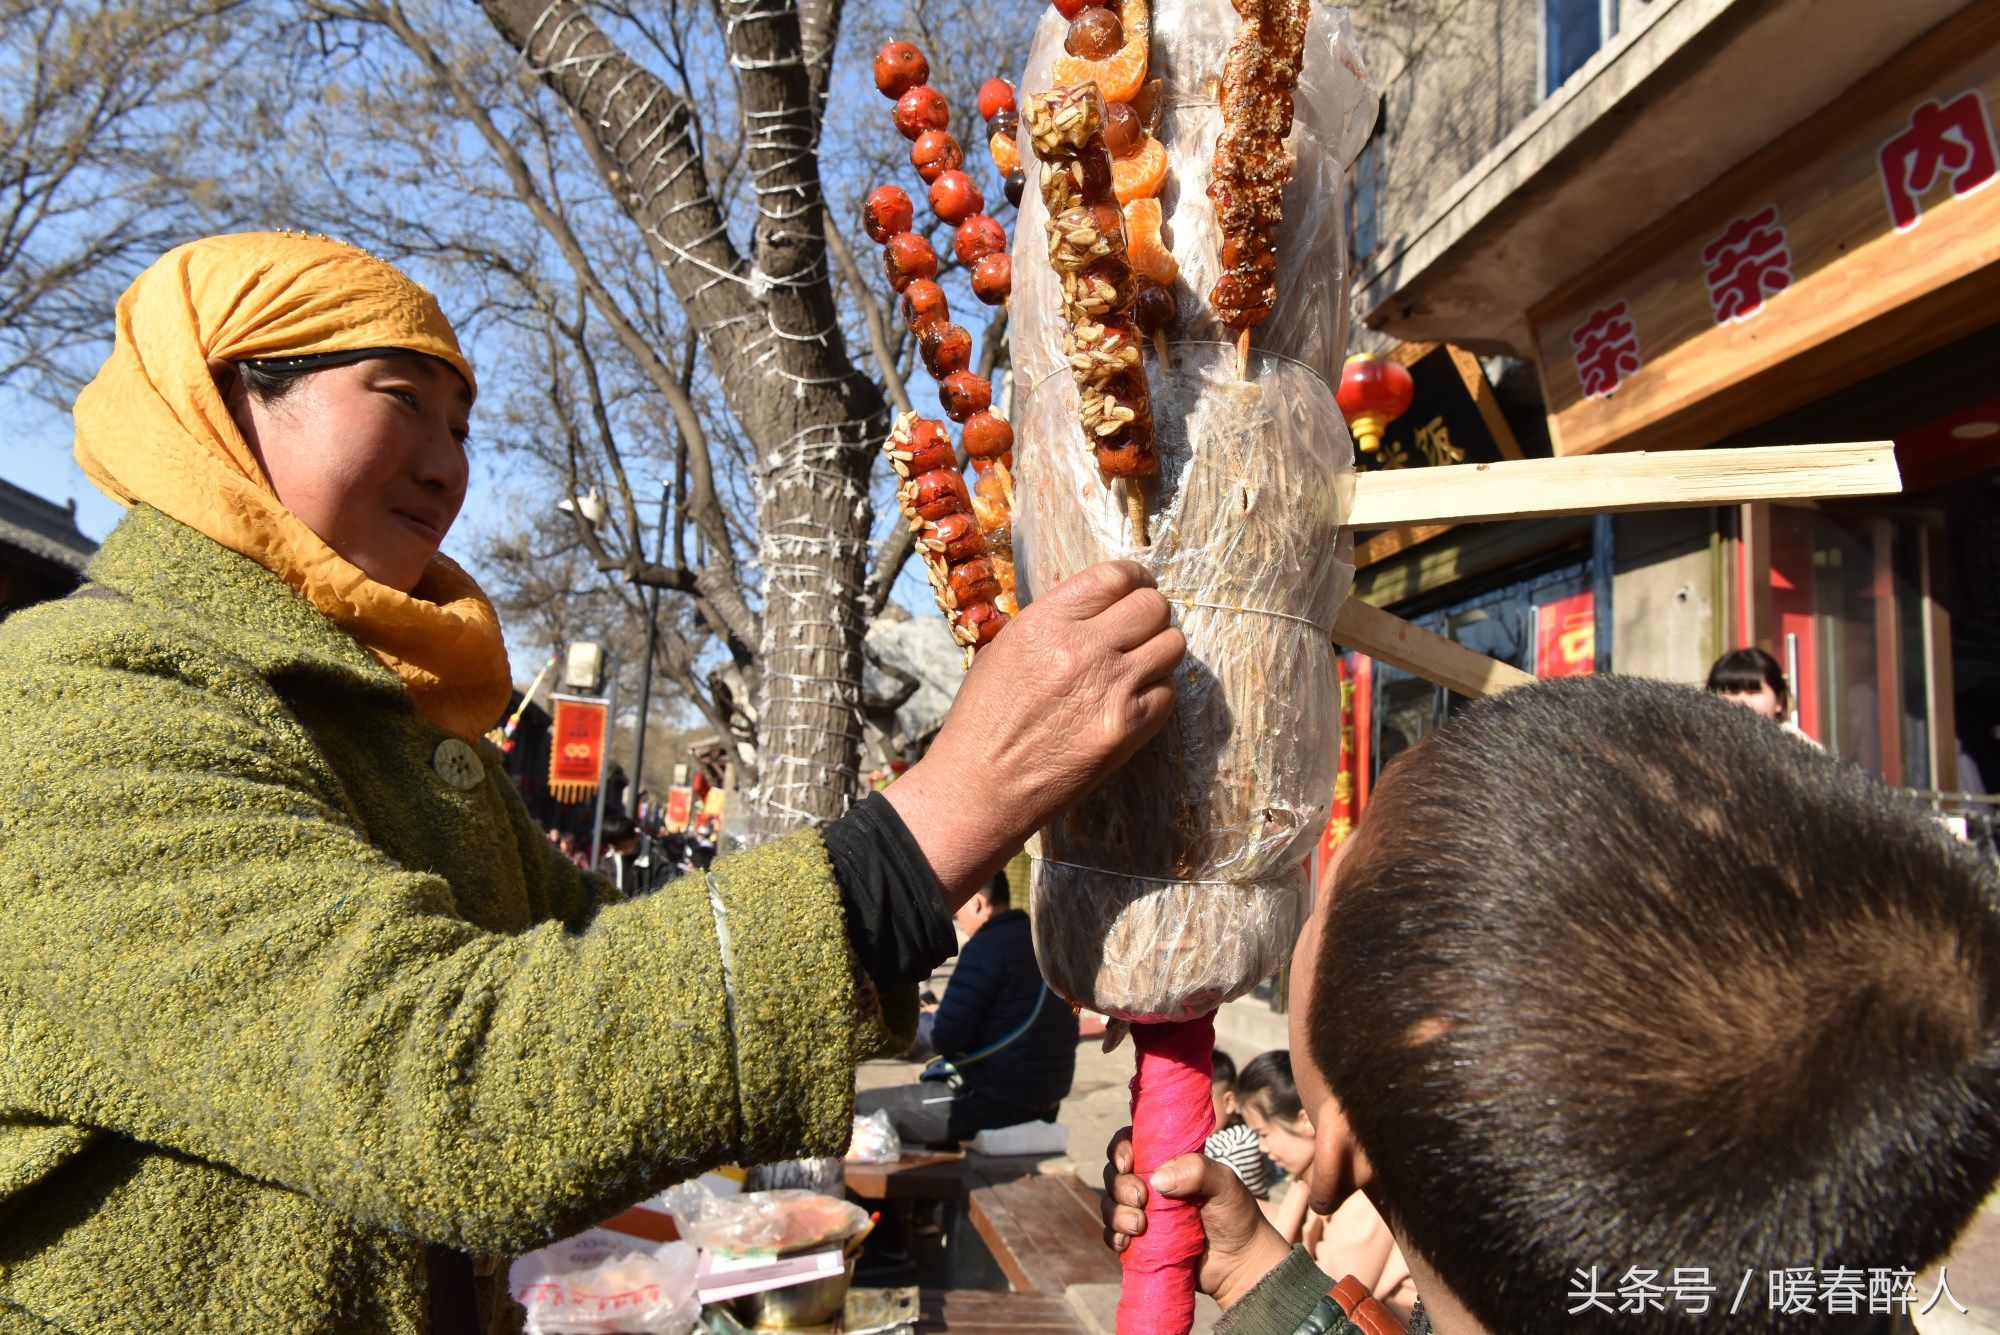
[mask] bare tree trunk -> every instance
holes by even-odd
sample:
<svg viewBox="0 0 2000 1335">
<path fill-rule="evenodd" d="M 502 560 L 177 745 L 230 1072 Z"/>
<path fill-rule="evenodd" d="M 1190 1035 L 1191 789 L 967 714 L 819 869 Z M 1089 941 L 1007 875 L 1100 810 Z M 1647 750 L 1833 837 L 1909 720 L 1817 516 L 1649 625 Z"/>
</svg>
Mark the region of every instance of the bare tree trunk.
<svg viewBox="0 0 2000 1335">
<path fill-rule="evenodd" d="M 821 110 L 838 11 L 837 3 L 721 0 L 729 57 L 738 74 L 758 216 L 748 253 L 738 252 L 708 183 L 696 136 L 696 113 L 664 82 L 626 56 L 576 0 L 479 0 L 500 35 L 571 109 L 591 136 L 606 180 L 640 231 L 692 322 L 732 411 L 757 450 L 763 604 L 756 692 L 760 771 L 755 801 L 762 833 L 773 833 L 837 816 L 858 791 L 863 613 L 871 512 L 866 486 L 873 450 L 887 424 L 881 392 L 854 364 L 840 331 L 827 256 L 817 152 Z M 720 608 L 727 594 L 716 588 L 708 599 Z"/>
</svg>

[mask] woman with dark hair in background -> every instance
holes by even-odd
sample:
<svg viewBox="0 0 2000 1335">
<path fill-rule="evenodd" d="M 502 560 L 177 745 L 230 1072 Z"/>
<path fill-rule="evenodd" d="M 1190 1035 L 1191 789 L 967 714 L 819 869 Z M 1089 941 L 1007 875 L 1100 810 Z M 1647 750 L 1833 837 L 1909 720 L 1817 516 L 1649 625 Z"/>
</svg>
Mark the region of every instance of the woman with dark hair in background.
<svg viewBox="0 0 2000 1335">
<path fill-rule="evenodd" d="M 1711 666 L 1706 683 L 1707 691 L 1781 725 L 1785 731 L 1817 746 L 1818 742 L 1798 727 L 1792 718 L 1793 704 L 1790 686 L 1777 660 L 1762 648 L 1748 647 L 1726 652 Z"/>
</svg>

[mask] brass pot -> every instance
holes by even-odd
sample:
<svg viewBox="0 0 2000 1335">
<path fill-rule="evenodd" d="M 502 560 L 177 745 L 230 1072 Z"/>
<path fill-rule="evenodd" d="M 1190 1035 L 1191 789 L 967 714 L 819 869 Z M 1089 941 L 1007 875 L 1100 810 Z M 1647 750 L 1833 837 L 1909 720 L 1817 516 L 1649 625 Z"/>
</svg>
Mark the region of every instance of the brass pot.
<svg viewBox="0 0 2000 1335">
<path fill-rule="evenodd" d="M 799 1284 L 756 1292 L 731 1300 L 731 1313 L 746 1325 L 759 1330 L 794 1331 L 831 1325 L 842 1316 L 855 1269 L 856 1253 L 850 1249 L 842 1272 Z"/>
</svg>

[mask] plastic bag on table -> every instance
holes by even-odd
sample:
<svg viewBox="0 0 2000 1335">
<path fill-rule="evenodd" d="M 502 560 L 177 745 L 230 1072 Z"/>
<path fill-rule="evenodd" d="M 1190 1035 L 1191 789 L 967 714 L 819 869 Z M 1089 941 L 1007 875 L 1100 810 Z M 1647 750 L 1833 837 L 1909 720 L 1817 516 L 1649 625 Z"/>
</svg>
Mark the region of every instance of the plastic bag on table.
<svg viewBox="0 0 2000 1335">
<path fill-rule="evenodd" d="M 508 1271 L 510 1292 L 526 1311 L 525 1335 L 625 1335 L 684 1335 L 693 1328 L 701 1313 L 696 1284 L 697 1252 L 681 1241 L 650 1245 L 601 1230 L 592 1230 L 516 1258 Z"/>
<path fill-rule="evenodd" d="M 901 1140 L 886 1109 L 872 1114 L 854 1116 L 851 1142 L 845 1156 L 845 1162 L 863 1164 L 895 1163 L 901 1157 Z"/>
<path fill-rule="evenodd" d="M 747 1193 L 729 1198 L 717 1197 L 696 1181 L 671 1187 L 664 1197 L 683 1238 L 703 1249 L 731 1255 L 778 1254 L 846 1240 L 867 1226 L 868 1215 L 852 1203 L 814 1192 L 786 1189 Z"/>
<path fill-rule="evenodd" d="M 1157 0 L 1152 17 L 1156 73 L 1166 79 L 1159 135 L 1171 164 L 1162 204 L 1170 246 L 1180 266 L 1167 363 L 1147 355 L 1160 474 L 1148 487 L 1150 546 L 1134 545 L 1122 484 L 1104 484 L 1082 431 L 1078 391 L 1067 366 L 1059 283 L 1047 257 L 1044 209 L 1032 188 L 1024 198 L 1016 234 L 1010 340 L 1016 379 L 1016 553 L 1024 598 L 1101 559 L 1135 559 L 1151 569 L 1189 643 L 1172 718 L 1159 736 L 1084 801 L 1038 835 L 1031 892 L 1038 959 L 1049 982 L 1070 1001 L 1131 1021 L 1187 1019 L 1249 990 L 1286 960 L 1308 904 L 1304 860 L 1328 813 L 1337 754 L 1337 675 L 1330 627 L 1353 582 L 1351 542 L 1342 528 L 1352 498 L 1353 448 L 1333 394 L 1347 333 L 1343 173 L 1366 138 L 1375 101 L 1341 11 L 1313 6 L 1289 147 L 1297 159 L 1277 232 L 1278 306 L 1255 334 L 1247 379 L 1239 379 L 1234 332 L 1217 323 L 1205 300 L 1219 272 L 1220 237 L 1206 192 L 1222 118 L 1209 82 L 1219 75 L 1238 21 L 1229 0 Z M 1047 88 L 1066 28 L 1058 16 L 1043 18 L 1022 84 L 1024 96 Z"/>
</svg>

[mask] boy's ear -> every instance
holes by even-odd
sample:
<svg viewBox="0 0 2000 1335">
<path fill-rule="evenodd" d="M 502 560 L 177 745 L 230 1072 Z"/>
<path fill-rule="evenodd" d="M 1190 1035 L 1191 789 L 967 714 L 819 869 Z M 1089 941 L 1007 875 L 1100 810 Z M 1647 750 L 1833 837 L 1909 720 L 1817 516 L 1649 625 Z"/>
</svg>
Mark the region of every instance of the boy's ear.
<svg viewBox="0 0 2000 1335">
<path fill-rule="evenodd" d="M 1347 1119 L 1337 1100 L 1330 1096 L 1309 1112 L 1314 1129 L 1314 1158 L 1307 1177 L 1310 1206 L 1315 1213 L 1330 1215 L 1351 1195 L 1369 1184 L 1373 1177 L 1372 1167 L 1352 1135 Z"/>
</svg>

